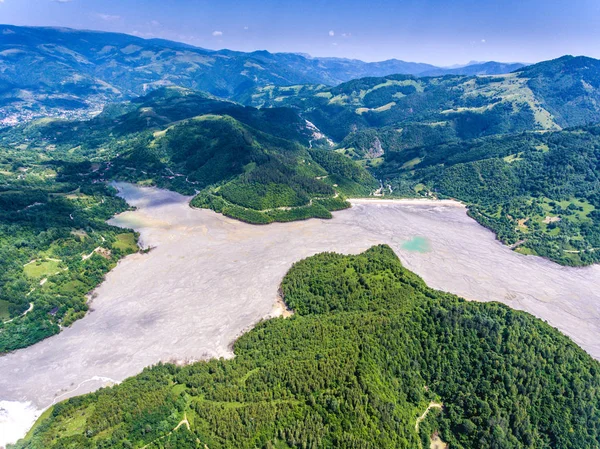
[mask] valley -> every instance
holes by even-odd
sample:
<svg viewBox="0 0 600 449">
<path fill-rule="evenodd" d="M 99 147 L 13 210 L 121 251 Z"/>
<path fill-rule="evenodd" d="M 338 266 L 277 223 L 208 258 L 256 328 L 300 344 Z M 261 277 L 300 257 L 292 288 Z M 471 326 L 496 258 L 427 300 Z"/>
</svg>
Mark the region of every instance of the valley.
<svg viewBox="0 0 600 449">
<path fill-rule="evenodd" d="M 352 200 L 353 208 L 336 212 L 333 220 L 313 220 L 257 227 L 224 217 L 211 211 L 192 209 L 188 204 L 190 198 L 168 191 L 117 183 L 120 193 L 136 210 L 122 213 L 109 221 L 113 225 L 135 229 L 143 246 L 152 248 L 149 253 L 129 255 L 113 269 L 93 295 L 89 314 L 59 334 L 30 347 L 2 357 L 0 368 L 0 400 L 5 408 L 19 410 L 23 434 L 37 412 L 60 400 L 118 382 L 159 361 L 182 364 L 215 357 L 232 357 L 231 345 L 236 338 L 264 318 L 282 313 L 277 304 L 279 283 L 292 264 L 300 259 L 325 251 L 334 251 L 357 254 L 379 243 L 388 243 L 401 258 L 404 265 L 421 276 L 431 287 L 451 292 L 472 300 L 502 302 L 513 308 L 527 311 L 557 327 L 595 358 L 600 358 L 600 347 L 597 342 L 600 299 L 596 287 L 600 277 L 600 267 L 564 268 L 540 258 L 516 254 L 494 239 L 494 235 L 467 216 L 464 206 L 454 202 L 366 200 Z"/>
<path fill-rule="evenodd" d="M 136 6 L 137 31 L 119 32 L 134 25 L 130 16 L 93 12 L 85 1 L 39 1 L 39 10 L 89 11 L 78 18 L 104 24 L 108 32 L 54 27 L 0 25 L 0 449 L 424 449 L 598 449 L 600 439 L 600 60 L 553 48 L 545 53 L 555 58 L 528 64 L 487 59 L 445 67 L 399 60 L 391 55 L 446 52 L 439 39 L 398 39 L 380 62 L 255 49 L 262 32 L 239 3 L 224 15 L 226 23 L 193 21 L 205 37 L 187 38 L 181 8 L 171 7 L 184 43 L 158 38 L 167 26 Z M 297 47 L 342 54 L 368 37 L 351 29 L 350 4 L 336 11 L 337 26 L 303 17 L 302 27 L 319 27 Z M 491 57 L 502 42 L 492 36 L 462 38 L 459 48 Z M 265 29 L 286 21 L 287 4 L 261 15 Z M 297 29 L 292 26 L 284 39 L 270 37 L 269 49 L 287 48 Z M 26 9 L 26 2 L 0 1 L 1 13 Z M 237 41 L 248 51 L 202 48 Z M 396 13 L 378 7 L 401 22 L 413 8 L 404 4 Z M 368 60 L 386 46 L 374 41 Z M 180 2 L 204 18 L 196 2 Z M 449 42 L 462 33 L 453 25 Z M 221 1 L 213 10 L 229 10 Z"/>
</svg>

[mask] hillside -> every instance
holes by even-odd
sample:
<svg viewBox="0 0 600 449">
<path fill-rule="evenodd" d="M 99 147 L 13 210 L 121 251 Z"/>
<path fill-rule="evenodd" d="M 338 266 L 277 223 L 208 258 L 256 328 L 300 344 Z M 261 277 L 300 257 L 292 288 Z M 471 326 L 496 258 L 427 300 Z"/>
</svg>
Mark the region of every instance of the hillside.
<svg viewBox="0 0 600 449">
<path fill-rule="evenodd" d="M 257 224 L 312 218 L 331 218 L 331 211 L 348 208 L 347 195 L 368 195 L 376 186 L 375 180 L 361 167 L 342 155 L 315 147 L 308 149 L 309 139 L 317 143 L 311 128 L 290 109 L 259 110 L 216 99 L 210 95 L 179 88 L 162 88 L 129 104 L 112 106 L 90 121 L 46 119 L 5 130 L 0 135 L 0 255 L 0 286 L 0 354 L 29 345 L 56 333 L 84 315 L 88 309 L 86 296 L 122 256 L 138 250 L 135 234 L 106 225 L 105 221 L 114 214 L 126 210 L 127 206 L 106 183 L 117 179 L 164 187 L 195 196 L 193 206 L 210 208 L 234 218 Z"/>
<path fill-rule="evenodd" d="M 455 75 L 466 75 L 470 76 L 477 75 L 479 76 L 488 75 L 507 74 L 522 68 L 526 64 L 518 63 L 504 63 L 492 61 L 486 62 L 477 62 L 456 68 L 439 68 L 433 69 L 420 73 L 419 76 L 432 76 Z"/>
<path fill-rule="evenodd" d="M 534 94 L 552 115 L 556 123 L 563 127 L 583 125 L 600 121 L 600 109 L 599 105 L 600 95 L 600 61 L 592 58 L 582 57 L 565 56 L 554 60 L 544 62 L 520 69 L 517 73 L 520 78 L 527 80 L 527 84 Z"/>
<path fill-rule="evenodd" d="M 528 87 L 527 79 L 514 74 L 486 77 L 449 76 L 429 78 L 417 78 L 405 75 L 394 75 L 378 78 L 364 78 L 344 83 L 332 88 L 321 86 L 266 87 L 257 89 L 253 94 L 239 100 L 258 106 L 285 106 L 297 108 L 305 118 L 312 122 L 336 142 L 341 142 L 349 135 L 366 129 L 393 130 L 402 135 L 403 146 L 385 145 L 384 150 L 397 151 L 406 146 L 432 143 L 427 138 L 441 135 L 442 142 L 453 139 L 467 139 L 486 135 L 511 133 L 534 129 L 545 130 L 559 127 L 549 112 Z M 410 141 L 415 133 L 427 137 L 424 141 Z"/>
<path fill-rule="evenodd" d="M 332 87 L 319 85 L 277 86 L 260 87 L 240 97 L 239 101 L 257 106 L 286 106 L 295 108 L 337 143 L 339 149 L 358 159 L 371 158 L 374 153 L 371 148 L 380 147 L 383 152 L 401 151 L 406 148 L 437 144 L 450 141 L 465 140 L 497 134 L 510 134 L 528 130 L 552 130 L 594 123 L 600 120 L 599 94 L 600 61 L 589 58 L 566 56 L 562 58 L 525 67 L 506 75 L 484 76 L 443 76 L 418 78 L 406 75 L 395 75 L 357 79 Z"/>
<path fill-rule="evenodd" d="M 418 74 L 430 70 L 443 70 L 430 65 L 393 60 L 372 63 L 338 58 L 314 58 L 300 54 L 259 51 L 248 53 L 225 50 L 214 51 L 159 39 L 144 39 L 124 34 L 57 28 L 23 27 L 0 25 L 0 124 L 15 124 L 28 119 L 50 115 L 58 115 L 72 118 L 81 117 L 100 111 L 105 103 L 130 99 L 162 86 L 175 85 L 208 92 L 219 97 L 228 98 L 239 95 L 256 86 L 312 83 L 334 85 L 356 78 L 367 76 L 380 76 L 396 73 Z M 503 66 L 497 66 L 496 70 L 504 70 Z"/>
<path fill-rule="evenodd" d="M 546 133 L 525 133 L 512 136 L 496 136 L 471 141 L 450 143 L 387 154 L 385 163 L 379 166 L 379 174 L 389 182 L 398 195 L 434 195 L 460 199 L 468 204 L 471 216 L 494 231 L 500 240 L 523 254 L 536 254 L 566 265 L 585 265 L 600 262 L 600 126 L 584 127 Z"/>
<path fill-rule="evenodd" d="M 60 326 L 67 327 L 85 315 L 89 308 L 87 295 L 102 281 L 104 276 L 123 256 L 138 251 L 137 237 L 133 232 L 107 225 L 106 221 L 115 214 L 127 210 L 127 204 L 115 195 L 115 190 L 104 184 L 95 184 L 87 177 L 97 166 L 88 162 L 70 161 L 50 145 L 42 147 L 8 146 L 0 145 L 0 354 L 31 345 L 60 331 Z"/>
<path fill-rule="evenodd" d="M 65 151 L 73 148 L 80 158 L 108 164 L 91 176 L 101 179 L 121 179 L 151 184 L 189 194 L 199 193 L 192 204 L 198 207 L 209 207 L 230 216 L 253 223 L 265 223 L 314 217 L 331 218 L 329 211 L 349 207 L 343 195 L 368 195 L 376 186 L 376 182 L 365 170 L 342 155 L 317 148 L 318 139 L 314 137 L 315 131 L 292 110 L 283 108 L 256 109 L 217 99 L 209 95 L 180 88 L 162 88 L 129 104 L 109 108 L 102 114 L 89 121 L 46 120 L 6 131 L 7 138 L 13 139 L 13 144 L 22 143 L 24 138 L 36 142 L 51 142 Z"/>
<path fill-rule="evenodd" d="M 317 447 L 408 448 L 429 447 L 432 439 L 460 448 L 592 448 L 600 444 L 599 409 L 600 365 L 558 331 L 528 314 L 494 303 L 467 302 L 454 296 L 428 288 L 421 279 L 404 268 L 389 247 L 379 245 L 356 257 L 325 253 L 296 263 L 283 280 L 281 289 L 286 302 L 296 312 L 292 318 L 267 320 L 235 342 L 235 359 L 198 362 L 182 368 L 171 365 L 159 365 L 114 387 L 55 404 L 16 447 L 22 449 L 79 447 L 218 448 L 290 448 Z"/>
</svg>

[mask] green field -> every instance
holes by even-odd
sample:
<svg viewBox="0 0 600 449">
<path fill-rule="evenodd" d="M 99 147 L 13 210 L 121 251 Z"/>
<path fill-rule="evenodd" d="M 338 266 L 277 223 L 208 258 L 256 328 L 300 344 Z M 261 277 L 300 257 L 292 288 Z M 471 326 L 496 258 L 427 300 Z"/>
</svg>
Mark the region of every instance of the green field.
<svg viewBox="0 0 600 449">
<path fill-rule="evenodd" d="M 0 300 L 0 321 L 4 321 L 10 318 L 9 311 L 9 307 L 10 303 L 9 302 L 4 300 Z"/>
<path fill-rule="evenodd" d="M 60 271 L 60 261 L 53 259 L 39 259 L 41 260 L 36 260 L 29 263 L 24 266 L 24 271 L 27 276 L 33 278 L 41 278 L 49 276 L 56 274 Z"/>
<path fill-rule="evenodd" d="M 113 248 L 125 252 L 134 252 L 138 250 L 137 240 L 135 234 L 131 233 L 123 233 L 115 235 L 115 241 L 112 245 Z"/>
</svg>

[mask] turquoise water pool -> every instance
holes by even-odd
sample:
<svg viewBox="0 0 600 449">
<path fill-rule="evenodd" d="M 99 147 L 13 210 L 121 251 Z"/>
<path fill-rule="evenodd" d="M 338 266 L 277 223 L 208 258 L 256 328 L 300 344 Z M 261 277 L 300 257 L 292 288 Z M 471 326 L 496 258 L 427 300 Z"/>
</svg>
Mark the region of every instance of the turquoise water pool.
<svg viewBox="0 0 600 449">
<path fill-rule="evenodd" d="M 411 239 L 401 244 L 401 248 L 405 250 L 414 252 L 425 253 L 429 252 L 431 249 L 429 240 L 425 237 L 420 236 L 416 236 Z"/>
</svg>

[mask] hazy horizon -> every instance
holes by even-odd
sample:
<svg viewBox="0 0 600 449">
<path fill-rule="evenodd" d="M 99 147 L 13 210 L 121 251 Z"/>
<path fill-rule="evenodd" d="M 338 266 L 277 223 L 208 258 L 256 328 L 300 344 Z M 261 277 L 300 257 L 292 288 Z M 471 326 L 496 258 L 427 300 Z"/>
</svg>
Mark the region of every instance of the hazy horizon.
<svg viewBox="0 0 600 449">
<path fill-rule="evenodd" d="M 600 4 L 590 0 L 580 0 L 576 9 L 563 1 L 530 0 L 525 2 L 492 0 L 484 3 L 468 0 L 458 0 L 450 4 L 442 0 L 406 1 L 374 0 L 368 5 L 356 0 L 317 0 L 307 3 L 295 1 L 253 0 L 244 1 L 226 0 L 216 3 L 207 1 L 171 0 L 168 4 L 159 0 L 146 0 L 142 9 L 132 0 L 0 0 L 0 22 L 20 26 L 49 26 L 125 33 L 145 38 L 159 38 L 182 42 L 209 49 L 227 49 L 246 52 L 264 50 L 271 52 L 304 53 L 316 57 L 334 57 L 375 61 L 391 59 L 427 63 L 439 66 L 464 65 L 471 61 L 491 61 L 532 63 L 569 54 L 600 58 L 600 37 L 595 31 L 600 15 Z"/>
<path fill-rule="evenodd" d="M 220 48 L 211 48 L 199 46 L 185 42 L 172 39 L 157 37 L 144 37 L 129 33 L 117 31 L 110 31 L 87 28 L 77 28 L 62 26 L 30 25 L 20 25 L 9 23 L 0 23 L 0 27 L 9 27 L 13 26 L 20 27 L 38 28 L 59 29 L 67 29 L 85 32 L 112 33 L 123 34 L 146 40 L 158 39 L 163 40 L 190 45 L 196 48 L 204 50 L 217 52 L 222 51 L 256 52 L 265 51 L 275 54 L 279 53 L 288 54 L 295 54 L 310 58 L 326 58 L 337 59 L 358 60 L 364 62 L 383 62 L 393 60 L 401 60 L 400 58 L 391 57 L 391 58 L 369 61 L 364 59 L 341 56 L 328 55 L 318 56 L 306 52 L 296 51 L 272 51 L 267 48 L 259 48 L 252 50 L 240 50 L 233 48 L 222 47 Z M 514 63 L 533 64 L 541 61 L 513 61 L 485 60 L 470 60 L 465 62 L 461 61 L 446 65 L 438 65 L 424 61 L 416 61 L 402 60 L 407 62 L 430 64 L 442 68 L 457 68 L 489 62 L 498 62 L 510 64 Z M 588 56 L 586 55 L 572 55 L 575 56 Z"/>
</svg>

